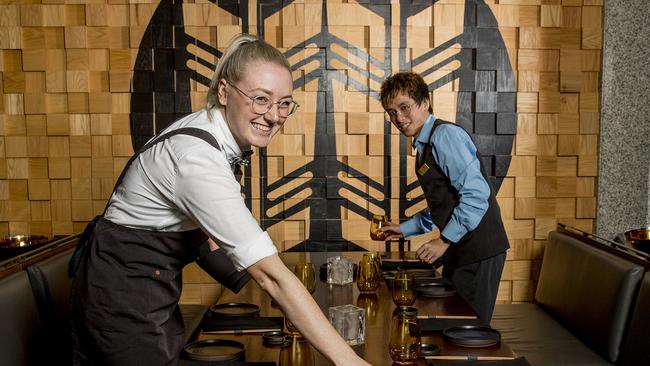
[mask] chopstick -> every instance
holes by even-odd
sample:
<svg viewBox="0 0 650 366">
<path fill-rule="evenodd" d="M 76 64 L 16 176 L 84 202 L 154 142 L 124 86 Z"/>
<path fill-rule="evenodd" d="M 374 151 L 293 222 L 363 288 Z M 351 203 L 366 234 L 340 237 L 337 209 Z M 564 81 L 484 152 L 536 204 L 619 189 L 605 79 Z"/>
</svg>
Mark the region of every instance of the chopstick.
<svg viewBox="0 0 650 366">
<path fill-rule="evenodd" d="M 392 259 L 382 258 L 381 261 L 384 262 L 422 262 L 418 259 Z"/>
<path fill-rule="evenodd" d="M 417 319 L 477 319 L 477 316 L 465 315 L 419 315 L 418 314 Z"/>
<path fill-rule="evenodd" d="M 516 358 L 513 356 L 465 356 L 457 355 L 459 356 L 451 355 L 436 355 L 434 356 L 422 356 L 426 359 L 437 360 L 460 360 L 467 361 L 471 360 L 482 361 L 490 361 L 509 360 L 513 360 Z"/>
<path fill-rule="evenodd" d="M 232 334 L 236 335 L 243 334 L 262 333 L 274 331 L 282 331 L 282 329 L 280 328 L 267 328 L 263 329 L 256 329 L 234 330 L 224 330 L 208 331 L 204 331 L 201 333 L 206 334 Z"/>
</svg>

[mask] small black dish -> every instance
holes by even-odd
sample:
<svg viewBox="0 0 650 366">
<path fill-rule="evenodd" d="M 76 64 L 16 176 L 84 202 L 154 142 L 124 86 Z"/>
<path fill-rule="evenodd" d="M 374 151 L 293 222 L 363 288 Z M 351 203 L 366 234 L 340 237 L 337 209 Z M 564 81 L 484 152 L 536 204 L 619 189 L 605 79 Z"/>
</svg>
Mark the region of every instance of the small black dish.
<svg viewBox="0 0 650 366">
<path fill-rule="evenodd" d="M 222 304 L 217 304 L 213 305 L 210 309 L 211 314 L 217 315 L 223 317 L 230 317 L 253 316 L 259 316 L 260 312 L 260 309 L 258 305 L 246 303 L 226 303 Z"/>
<path fill-rule="evenodd" d="M 450 297 L 456 295 L 456 290 L 454 286 L 450 284 L 446 283 L 442 281 L 433 282 L 417 284 L 414 288 L 418 296 L 436 298 Z"/>
<path fill-rule="evenodd" d="M 245 354 L 245 348 L 244 344 L 233 340 L 215 339 L 210 339 L 193 342 L 188 344 L 183 348 L 188 359 L 200 361 L 239 361 L 244 360 Z"/>
<path fill-rule="evenodd" d="M 440 282 L 449 284 L 448 280 L 442 278 L 437 276 L 435 271 L 429 270 L 423 270 L 406 270 L 406 272 L 412 275 L 413 279 L 414 286 L 416 286 L 427 283 Z M 386 283 L 388 288 L 393 288 L 393 281 L 397 272 L 398 271 L 381 271 L 381 277 Z"/>
<path fill-rule="evenodd" d="M 437 345 L 426 343 L 422 343 L 420 346 L 420 354 L 422 357 L 431 356 L 435 356 L 440 354 L 440 349 Z"/>
<path fill-rule="evenodd" d="M 475 348 L 488 347 L 498 344 L 500 342 L 501 336 L 500 332 L 490 327 L 475 325 L 464 325 L 448 328 L 443 331 L 443 335 L 447 340 L 459 346 Z"/>
<path fill-rule="evenodd" d="M 285 332 L 279 331 L 270 331 L 272 332 L 267 332 L 262 335 L 264 345 L 277 346 L 284 346 L 289 344 L 289 334 Z"/>
</svg>

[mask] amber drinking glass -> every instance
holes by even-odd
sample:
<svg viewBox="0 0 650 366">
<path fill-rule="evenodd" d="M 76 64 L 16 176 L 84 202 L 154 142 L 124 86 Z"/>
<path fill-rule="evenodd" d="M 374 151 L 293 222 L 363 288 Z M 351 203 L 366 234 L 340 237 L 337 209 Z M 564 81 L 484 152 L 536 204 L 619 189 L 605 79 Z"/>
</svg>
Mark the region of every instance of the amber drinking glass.
<svg viewBox="0 0 650 366">
<path fill-rule="evenodd" d="M 416 299 L 416 295 L 414 289 L 414 280 L 413 275 L 405 271 L 398 271 L 395 276 L 393 281 L 392 296 L 394 303 L 399 307 L 404 307 L 413 305 Z"/>
<path fill-rule="evenodd" d="M 420 354 L 420 339 L 417 321 L 417 310 L 412 307 L 403 307 L 396 310 L 393 314 L 391 322 L 391 331 L 389 341 L 389 355 L 396 365 L 413 365 Z"/>
<path fill-rule="evenodd" d="M 358 265 L 357 282 L 358 289 L 362 293 L 371 293 L 376 291 L 379 285 L 380 281 L 381 265 L 378 253 L 374 252 L 367 253 L 364 253 L 362 258 Z"/>
<path fill-rule="evenodd" d="M 313 264 L 309 262 L 302 262 L 295 265 L 293 272 L 296 276 L 303 284 L 309 293 L 313 293 L 315 290 L 315 269 Z M 301 335 L 297 328 L 285 317 L 285 324 L 287 329 L 289 333 L 295 336 L 301 336 Z"/>
<path fill-rule="evenodd" d="M 377 230 L 388 224 L 389 220 L 387 216 L 383 215 L 374 215 L 372 218 L 370 228 L 370 239 L 378 241 L 383 241 L 387 239 L 388 235 L 382 231 Z"/>
<path fill-rule="evenodd" d="M 379 301 L 378 297 L 376 293 L 360 293 L 358 297 L 356 302 L 356 306 L 361 308 L 365 310 L 366 314 L 366 323 L 371 325 L 375 324 L 378 312 L 379 306 Z"/>
<path fill-rule="evenodd" d="M 303 284 L 310 293 L 313 293 L 315 289 L 315 269 L 313 264 L 308 262 L 304 262 L 295 265 L 294 269 L 294 273 L 296 276 Z"/>
<path fill-rule="evenodd" d="M 299 338 L 293 337 L 290 346 L 284 347 L 280 350 L 279 361 L 279 366 L 313 366 L 315 363 L 314 353 L 309 343 L 303 338 Z"/>
</svg>

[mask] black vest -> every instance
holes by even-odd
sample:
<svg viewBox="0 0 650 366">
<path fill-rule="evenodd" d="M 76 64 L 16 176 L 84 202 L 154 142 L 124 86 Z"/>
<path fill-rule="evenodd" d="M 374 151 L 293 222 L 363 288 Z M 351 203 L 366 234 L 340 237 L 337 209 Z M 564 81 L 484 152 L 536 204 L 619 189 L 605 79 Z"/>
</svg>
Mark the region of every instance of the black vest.
<svg viewBox="0 0 650 366">
<path fill-rule="evenodd" d="M 452 243 L 445 253 L 444 264 L 449 267 L 455 267 L 476 262 L 496 255 L 506 251 L 509 247 L 508 239 L 502 221 L 498 204 L 496 200 L 494 190 L 488 179 L 484 166 L 481 161 L 481 173 L 490 188 L 490 193 L 488 201 L 489 206 L 481 221 L 475 229 L 466 233 L 457 243 Z M 416 174 L 425 196 L 431 215 L 434 224 L 442 231 L 449 221 L 453 211 L 459 202 L 458 192 L 452 185 L 450 180 L 444 173 L 433 157 L 432 150 L 437 148 L 428 142 L 425 146 L 422 159 L 418 154 L 416 165 Z M 449 124 L 461 129 L 463 128 L 447 121 L 436 120 L 427 141 L 430 141 L 433 134 L 437 127 L 443 124 Z M 428 169 L 424 167 L 427 163 Z"/>
</svg>

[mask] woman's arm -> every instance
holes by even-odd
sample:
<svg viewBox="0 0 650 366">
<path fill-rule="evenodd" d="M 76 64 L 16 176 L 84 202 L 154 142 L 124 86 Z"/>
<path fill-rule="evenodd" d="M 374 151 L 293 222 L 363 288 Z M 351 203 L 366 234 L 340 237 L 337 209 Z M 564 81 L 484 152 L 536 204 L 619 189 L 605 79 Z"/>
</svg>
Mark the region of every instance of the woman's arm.
<svg viewBox="0 0 650 366">
<path fill-rule="evenodd" d="M 280 305 L 283 312 L 313 346 L 336 365 L 346 366 L 361 365 L 369 365 L 352 350 L 331 325 L 314 300 L 302 284 L 284 264 L 277 254 L 262 259 L 248 268 L 249 275 Z"/>
</svg>

